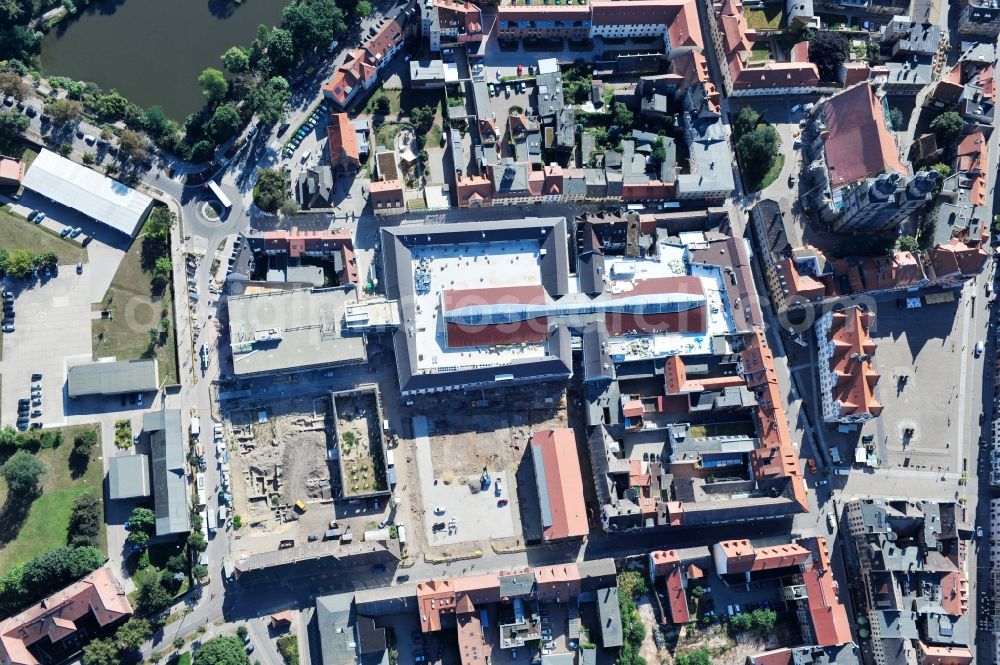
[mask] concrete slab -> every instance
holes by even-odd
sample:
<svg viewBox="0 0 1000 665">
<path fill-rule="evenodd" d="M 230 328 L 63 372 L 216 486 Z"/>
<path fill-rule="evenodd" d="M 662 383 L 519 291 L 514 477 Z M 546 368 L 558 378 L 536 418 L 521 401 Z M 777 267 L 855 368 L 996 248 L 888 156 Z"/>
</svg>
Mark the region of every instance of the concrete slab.
<svg viewBox="0 0 1000 665">
<path fill-rule="evenodd" d="M 465 478 L 457 478 L 449 485 L 435 475 L 431 452 L 432 441 L 428 435 L 428 424 L 425 416 L 417 416 L 412 420 L 416 445 L 416 461 L 420 484 L 422 503 L 426 512 L 424 525 L 428 543 L 433 546 L 488 540 L 492 538 L 508 538 L 515 534 L 511 503 L 499 508 L 498 503 L 500 499 L 509 499 L 511 485 L 506 472 L 490 472 L 494 483 L 500 479 L 502 489 L 500 497 L 496 496 L 494 485 L 488 490 L 473 495 L 467 486 Z M 453 518 L 457 529 L 449 535 L 447 528 L 437 533 L 433 533 L 433 523 L 438 522 L 450 523 Z M 444 514 L 435 514 L 435 507 L 444 507 Z"/>
</svg>

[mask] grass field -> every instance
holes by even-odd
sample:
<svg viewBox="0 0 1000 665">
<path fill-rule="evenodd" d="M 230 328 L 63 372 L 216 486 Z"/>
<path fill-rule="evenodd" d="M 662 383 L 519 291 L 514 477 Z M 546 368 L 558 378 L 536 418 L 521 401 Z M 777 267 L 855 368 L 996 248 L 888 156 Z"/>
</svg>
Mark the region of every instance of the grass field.
<svg viewBox="0 0 1000 665">
<path fill-rule="evenodd" d="M 771 60 L 771 51 L 769 45 L 766 43 L 754 43 L 751 52 L 749 59 L 751 63 L 765 63 Z"/>
<path fill-rule="evenodd" d="M 175 351 L 175 326 L 172 296 L 169 287 L 160 295 L 153 295 L 150 274 L 141 266 L 142 233 L 140 232 L 121 262 L 103 301 L 97 308 L 112 311 L 112 318 L 94 320 L 92 327 L 92 345 L 95 358 L 115 357 L 119 360 L 131 360 L 154 357 L 158 360 L 161 383 L 170 384 L 176 383 L 178 375 Z M 170 320 L 170 326 L 163 339 L 154 346 L 150 344 L 150 329 L 162 330 L 159 324 L 164 316 Z"/>
<path fill-rule="evenodd" d="M 778 154 L 772 166 L 764 175 L 758 184 L 754 187 L 754 191 L 760 191 L 766 188 L 776 180 L 780 174 L 783 167 L 785 158 L 784 155 Z"/>
<path fill-rule="evenodd" d="M 744 11 L 749 27 L 756 30 L 771 29 L 780 29 L 782 25 L 784 14 L 784 10 L 783 3 L 779 4 L 769 4 L 764 6 L 763 9 L 752 9 L 746 8 Z"/>
<path fill-rule="evenodd" d="M 19 216 L 12 213 L 7 205 L 0 208 L 0 247 L 9 251 L 17 249 L 26 249 L 38 254 L 53 250 L 59 257 L 59 263 L 63 265 L 75 264 L 79 261 L 86 261 L 86 249 L 74 242 L 61 238 L 58 234 L 38 225 L 34 224 Z"/>
<path fill-rule="evenodd" d="M 69 463 L 73 439 L 79 432 L 91 429 L 97 432 L 100 438 L 100 428 L 96 425 L 80 425 L 63 428 L 63 443 L 57 448 L 41 449 L 35 454 L 45 465 L 47 472 L 43 478 L 43 494 L 32 503 L 26 519 L 14 539 L 0 546 L 0 576 L 15 565 L 30 559 L 38 554 L 66 544 L 67 530 L 73 503 L 77 496 L 88 490 L 103 498 L 103 468 L 97 452 L 101 450 L 99 438 L 85 473 L 75 479 Z M 102 551 L 106 548 L 105 527 L 102 521 L 99 539 Z M 0 478 L 0 501 L 6 501 L 7 488 L 4 481 Z"/>
</svg>

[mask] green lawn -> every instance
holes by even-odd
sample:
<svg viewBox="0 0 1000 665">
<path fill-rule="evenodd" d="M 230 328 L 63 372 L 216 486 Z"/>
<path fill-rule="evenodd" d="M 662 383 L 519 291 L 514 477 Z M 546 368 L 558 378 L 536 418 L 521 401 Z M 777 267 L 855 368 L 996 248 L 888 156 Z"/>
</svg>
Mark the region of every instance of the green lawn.
<svg viewBox="0 0 1000 665">
<path fill-rule="evenodd" d="M 34 224 L 19 216 L 12 213 L 7 205 L 0 208 L 0 247 L 10 251 L 17 249 L 26 249 L 38 254 L 42 254 L 48 251 L 54 251 L 59 257 L 59 263 L 63 265 L 75 264 L 79 261 L 86 261 L 86 249 L 74 242 L 64 239 L 57 234 L 39 225 Z"/>
<path fill-rule="evenodd" d="M 759 30 L 768 29 L 781 29 L 784 16 L 784 9 L 783 4 L 769 4 L 760 9 L 751 9 L 745 8 L 744 12 L 750 28 Z"/>
<path fill-rule="evenodd" d="M 63 442 L 58 448 L 41 449 L 35 454 L 45 465 L 47 471 L 43 480 L 43 494 L 32 503 L 27 516 L 15 539 L 0 546 L 0 575 L 15 565 L 24 562 L 41 553 L 66 544 L 67 530 L 74 500 L 88 490 L 103 498 L 103 467 L 98 455 L 100 448 L 100 428 L 96 425 L 81 425 L 62 428 Z M 85 472 L 75 478 L 69 462 L 73 439 L 78 433 L 90 429 L 98 433 L 98 441 Z M 102 551 L 106 549 L 105 527 L 102 521 L 99 540 Z M 5 501 L 7 490 L 4 481 L 0 478 L 0 501 Z"/>
<path fill-rule="evenodd" d="M 771 60 L 771 51 L 769 45 L 765 42 L 753 43 L 749 61 L 752 63 L 765 63 Z"/>
<path fill-rule="evenodd" d="M 785 158 L 784 155 L 778 154 L 772 166 L 764 175 L 755 191 L 760 191 L 766 188 L 776 180 L 780 174 L 783 167 Z"/>
<path fill-rule="evenodd" d="M 114 357 L 120 360 L 131 360 L 154 357 L 158 360 L 161 384 L 173 384 L 177 382 L 178 372 L 176 363 L 174 310 L 171 291 L 169 287 L 161 294 L 153 295 L 150 274 L 141 267 L 142 238 L 144 234 L 140 232 L 121 262 L 102 303 L 97 306 L 98 310 L 111 310 L 111 319 L 96 319 L 92 325 L 92 347 L 95 358 Z M 150 343 L 150 329 L 162 330 L 159 325 L 163 316 L 170 320 L 169 329 L 153 348 Z"/>
</svg>

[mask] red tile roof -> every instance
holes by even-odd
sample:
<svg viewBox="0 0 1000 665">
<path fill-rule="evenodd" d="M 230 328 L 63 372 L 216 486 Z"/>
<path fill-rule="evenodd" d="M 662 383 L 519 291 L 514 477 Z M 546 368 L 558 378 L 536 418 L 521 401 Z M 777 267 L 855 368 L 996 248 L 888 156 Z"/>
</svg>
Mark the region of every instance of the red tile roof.
<svg viewBox="0 0 1000 665">
<path fill-rule="evenodd" d="M 371 181 L 369 193 L 370 201 L 373 209 L 394 209 L 405 210 L 405 200 L 403 183 L 399 180 Z"/>
<path fill-rule="evenodd" d="M 468 34 L 477 34 L 482 32 L 482 21 L 480 8 L 471 2 L 454 2 L 450 0 L 435 0 L 434 5 L 438 10 L 438 20 L 441 27 L 447 29 L 461 28 Z"/>
<path fill-rule="evenodd" d="M 334 101 L 339 105 L 343 106 L 356 88 L 374 79 L 377 75 L 377 68 L 366 49 L 355 49 L 349 53 L 347 58 L 331 79 L 322 87 L 325 97 Z"/>
<path fill-rule="evenodd" d="M 18 184 L 22 181 L 24 174 L 24 164 L 22 161 L 8 157 L 0 156 L 0 184 Z"/>
<path fill-rule="evenodd" d="M 952 238 L 948 243 L 937 246 L 928 251 L 932 265 L 938 277 L 943 277 L 950 274 L 957 273 L 968 276 L 976 274 L 982 269 L 987 257 L 986 251 L 975 242 L 964 242 L 957 238 Z"/>
<path fill-rule="evenodd" d="M 867 63 L 846 63 L 843 65 L 844 79 L 844 86 L 849 87 L 869 79 L 870 72 L 870 68 Z"/>
<path fill-rule="evenodd" d="M 106 627 L 127 617 L 132 613 L 132 609 L 124 593 L 110 569 L 100 568 L 79 581 L 49 596 L 41 602 L 0 623 L 0 665 L 37 665 L 38 661 L 29 649 L 33 645 L 43 640 L 57 642 L 76 632 L 78 621 L 88 625 L 91 619 L 100 627 Z"/>
<path fill-rule="evenodd" d="M 585 22 L 591 20 L 591 11 L 589 7 L 576 5 L 541 6 L 507 5 L 502 5 L 497 8 L 499 21 L 578 21 Z"/>
<path fill-rule="evenodd" d="M 487 178 L 483 176 L 458 176 L 456 184 L 456 193 L 459 207 L 470 207 L 491 205 L 493 196 L 493 183 Z"/>
<path fill-rule="evenodd" d="M 752 464 L 755 477 L 759 479 L 769 477 L 785 477 L 789 479 L 792 496 L 804 512 L 809 512 L 808 494 L 804 481 L 797 451 L 791 437 L 781 398 L 781 393 L 775 368 L 773 353 L 768 345 L 762 328 L 755 328 L 748 341 L 747 347 L 741 354 L 744 377 L 749 387 L 756 392 L 758 401 L 756 413 L 757 431 L 760 445 L 752 454 Z"/>
<path fill-rule="evenodd" d="M 821 536 L 798 541 L 811 547 L 818 555 L 813 557 L 813 567 L 802 574 L 804 585 L 807 591 L 809 614 L 817 645 L 823 647 L 828 647 L 852 642 L 850 623 L 845 606 L 839 601 L 837 584 L 834 579 L 825 538 Z"/>
<path fill-rule="evenodd" d="M 918 639 L 918 649 L 922 655 L 922 665 L 968 665 L 974 662 L 974 656 L 968 648 L 962 647 L 935 646 L 926 644 Z"/>
<path fill-rule="evenodd" d="M 874 390 L 880 376 L 875 370 L 872 360 L 876 345 L 869 332 L 875 315 L 870 311 L 851 306 L 851 308 L 833 313 L 829 338 L 835 349 L 830 361 L 830 370 L 837 378 L 832 391 L 833 400 L 840 404 L 840 413 L 846 415 L 869 414 L 876 417 L 881 414 L 883 407 L 875 397 Z"/>
<path fill-rule="evenodd" d="M 968 582 L 963 572 L 954 571 L 943 574 L 940 585 L 942 606 L 950 616 L 963 616 L 968 613 L 969 608 L 968 593 Z"/>
<path fill-rule="evenodd" d="M 315 252 L 327 253 L 338 251 L 344 246 L 353 247 L 349 232 L 339 230 L 335 231 L 325 230 L 320 231 L 310 230 L 300 230 L 296 227 L 289 230 L 273 230 L 264 232 L 264 251 L 288 252 L 291 257 L 296 258 L 304 253 Z"/>
<path fill-rule="evenodd" d="M 828 133 L 825 140 L 826 161 L 829 167 L 832 187 L 837 188 L 883 172 L 895 172 L 906 175 L 907 171 L 899 159 L 896 141 L 887 126 L 881 102 L 876 98 L 873 88 L 866 82 L 841 92 L 822 104 Z"/>
<path fill-rule="evenodd" d="M 551 524 L 542 526 L 545 540 L 553 540 L 586 535 L 589 531 L 582 479 L 574 432 L 566 427 L 534 433 L 530 443 L 532 449 L 540 451 L 545 469 L 535 469 L 536 475 L 543 472 L 551 515 Z"/>
<path fill-rule="evenodd" d="M 357 168 L 360 164 L 360 153 L 355 129 L 346 113 L 331 114 L 330 123 L 327 129 L 328 137 L 328 149 L 330 156 L 330 163 L 332 168 L 343 167 Z"/>
<path fill-rule="evenodd" d="M 470 325 L 451 323 L 446 324 L 446 341 L 448 348 L 478 347 L 500 345 L 510 345 L 524 343 L 538 343 L 545 342 L 548 338 L 548 317 L 539 317 L 513 323 L 482 325 Z"/>
</svg>

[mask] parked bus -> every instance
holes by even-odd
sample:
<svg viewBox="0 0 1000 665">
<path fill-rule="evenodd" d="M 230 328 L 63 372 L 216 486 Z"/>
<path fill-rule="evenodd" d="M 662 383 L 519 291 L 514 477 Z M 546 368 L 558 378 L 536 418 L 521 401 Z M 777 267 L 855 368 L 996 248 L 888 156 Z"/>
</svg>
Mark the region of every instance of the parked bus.
<svg viewBox="0 0 1000 665">
<path fill-rule="evenodd" d="M 232 207 L 232 204 L 219 185 L 213 180 L 209 180 L 205 185 L 217 198 L 227 211 Z"/>
</svg>

